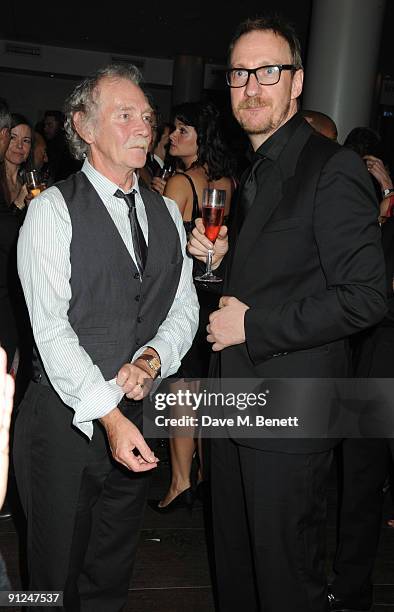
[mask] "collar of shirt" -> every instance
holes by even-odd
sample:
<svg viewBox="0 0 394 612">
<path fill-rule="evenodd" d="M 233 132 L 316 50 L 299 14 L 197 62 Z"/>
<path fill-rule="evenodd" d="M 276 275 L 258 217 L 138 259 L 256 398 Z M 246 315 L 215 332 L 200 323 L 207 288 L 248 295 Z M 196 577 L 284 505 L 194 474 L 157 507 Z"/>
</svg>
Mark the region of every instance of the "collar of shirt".
<svg viewBox="0 0 394 612">
<path fill-rule="evenodd" d="M 275 161 L 278 159 L 283 149 L 297 128 L 304 120 L 301 114 L 298 112 L 293 116 L 282 126 L 271 135 L 256 151 L 254 156 L 254 160 L 259 157 L 263 157 Z"/>
<path fill-rule="evenodd" d="M 85 158 L 81 171 L 84 172 L 108 210 L 114 206 L 119 206 L 120 201 L 124 204 L 125 217 L 128 221 L 128 208 L 125 201 L 114 196 L 115 192 L 119 189 L 119 186 L 100 173 Z M 148 228 L 147 217 L 136 174 L 133 174 L 134 182 L 132 188 L 136 193 L 135 201 L 137 217 L 146 240 L 148 240 Z"/>
<path fill-rule="evenodd" d="M 164 160 L 157 155 L 155 154 L 153 154 L 153 158 L 158 162 L 162 169 L 164 166 Z"/>
<path fill-rule="evenodd" d="M 87 177 L 101 197 L 108 197 L 113 196 L 115 192 L 119 189 L 118 185 L 114 183 L 95 169 L 89 162 L 86 158 L 81 169 Z M 139 198 L 141 198 L 138 181 L 135 173 L 133 173 L 133 188 L 129 191 L 135 190 L 138 194 Z"/>
</svg>

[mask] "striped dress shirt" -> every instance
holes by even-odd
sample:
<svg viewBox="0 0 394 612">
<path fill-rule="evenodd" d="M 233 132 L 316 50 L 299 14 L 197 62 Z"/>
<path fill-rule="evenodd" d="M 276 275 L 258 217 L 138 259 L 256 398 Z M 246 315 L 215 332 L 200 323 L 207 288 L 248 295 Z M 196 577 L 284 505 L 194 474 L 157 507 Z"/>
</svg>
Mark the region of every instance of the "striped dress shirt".
<svg viewBox="0 0 394 612">
<path fill-rule="evenodd" d="M 59 190 L 52 186 L 31 201 L 18 241 L 18 269 L 32 325 L 35 340 L 48 377 L 62 401 L 74 410 L 73 424 L 90 438 L 93 434 L 93 420 L 104 416 L 119 404 L 123 394 L 115 379 L 106 381 L 100 371 L 80 344 L 67 316 L 71 294 L 70 279 L 71 275 L 70 252 L 72 229 L 68 208 Z M 155 349 L 161 358 L 163 377 L 176 373 L 181 360 L 190 347 L 198 325 L 198 313 L 199 307 L 192 276 L 192 259 L 186 255 L 186 237 L 181 216 L 176 203 L 168 198 L 163 199 L 179 233 L 184 259 L 180 280 L 174 301 L 166 318 L 160 326 L 156 334 L 147 344 Z M 97 171 L 86 159 L 82 169 L 102 200 L 135 263 L 127 202 L 114 196 L 118 186 Z M 147 243 L 149 239 L 147 216 L 135 174 L 134 185 L 137 217 Z M 145 350 L 143 346 L 134 355 L 132 361 Z"/>
</svg>

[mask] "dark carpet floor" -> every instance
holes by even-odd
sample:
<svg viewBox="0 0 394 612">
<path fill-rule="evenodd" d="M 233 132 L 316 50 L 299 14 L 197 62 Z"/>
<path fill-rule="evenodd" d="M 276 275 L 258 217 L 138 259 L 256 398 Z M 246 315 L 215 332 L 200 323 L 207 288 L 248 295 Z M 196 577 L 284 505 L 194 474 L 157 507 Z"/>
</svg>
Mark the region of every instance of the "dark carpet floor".
<svg viewBox="0 0 394 612">
<path fill-rule="evenodd" d="M 210 581 L 202 506 L 196 504 L 191 514 L 185 509 L 177 510 L 170 514 L 162 516 L 147 508 L 143 529 L 140 538 L 140 542 L 135 570 L 130 589 L 126 612 L 214 612 Z M 386 495 L 379 552 L 376 563 L 374 579 L 375 589 L 375 612 L 394 612 L 394 530 L 386 527 L 386 519 L 390 516 L 392 508 L 390 495 Z M 21 580 L 19 566 L 19 540 L 14 520 L 0 521 L 0 549 L 6 561 L 9 575 L 14 589 L 21 589 Z M 335 544 L 336 501 L 335 469 L 333 470 L 329 493 L 329 520 L 327 533 L 328 551 L 327 570 L 329 575 Z M 164 493 L 169 481 L 169 468 L 166 449 L 163 446 L 160 466 L 154 473 L 150 497 L 159 499 Z M 6 607 L 3 612 L 18 609 Z"/>
</svg>

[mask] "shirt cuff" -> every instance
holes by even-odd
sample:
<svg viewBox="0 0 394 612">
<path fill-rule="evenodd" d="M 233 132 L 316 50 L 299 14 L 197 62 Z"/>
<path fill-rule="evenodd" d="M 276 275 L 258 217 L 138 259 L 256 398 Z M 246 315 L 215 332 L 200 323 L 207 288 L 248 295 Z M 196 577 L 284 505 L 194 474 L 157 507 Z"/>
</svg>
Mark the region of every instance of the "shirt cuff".
<svg viewBox="0 0 394 612">
<path fill-rule="evenodd" d="M 93 420 L 101 418 L 117 407 L 124 394 L 121 387 L 116 384 L 116 378 L 109 381 L 104 381 L 103 384 L 96 385 L 92 391 L 80 402 L 75 410 L 73 421 L 73 425 L 79 429 L 91 439 L 93 435 Z"/>
</svg>

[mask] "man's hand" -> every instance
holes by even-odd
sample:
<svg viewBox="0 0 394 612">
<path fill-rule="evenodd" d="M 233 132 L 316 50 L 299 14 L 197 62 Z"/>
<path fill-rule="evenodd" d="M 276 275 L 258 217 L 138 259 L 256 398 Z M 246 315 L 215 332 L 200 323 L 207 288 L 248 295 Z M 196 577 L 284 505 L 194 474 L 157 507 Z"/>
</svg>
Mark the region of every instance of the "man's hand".
<svg viewBox="0 0 394 612">
<path fill-rule="evenodd" d="M 158 460 L 152 451 L 146 443 L 142 435 L 136 426 L 124 416 L 118 408 L 114 408 L 112 411 L 100 419 L 106 431 L 111 451 L 114 459 L 129 469 L 135 472 L 141 472 L 150 470 L 156 467 Z M 140 452 L 138 455 L 134 454 L 134 449 Z"/>
<path fill-rule="evenodd" d="M 165 180 L 160 177 L 153 177 L 151 183 L 150 188 L 155 191 L 159 193 L 161 195 L 163 195 L 165 188 L 166 184 L 166 180 Z"/>
<path fill-rule="evenodd" d="M 138 362 L 138 366 L 136 363 L 131 364 L 129 363 L 123 365 L 120 369 L 115 382 L 122 388 L 124 394 L 130 399 L 141 400 L 148 394 L 151 387 L 152 374 L 147 369 L 143 367 L 142 362 Z"/>
<path fill-rule="evenodd" d="M 228 244 L 227 227 L 222 225 L 219 234 L 214 244 L 205 236 L 205 229 L 201 218 L 197 218 L 195 224 L 195 226 L 189 239 L 187 249 L 190 254 L 197 259 L 205 263 L 206 262 L 208 250 L 213 250 L 212 269 L 216 269 L 220 264 L 228 250 Z"/>
<path fill-rule="evenodd" d="M 210 314 L 207 329 L 208 334 L 207 341 L 213 343 L 212 350 L 219 351 L 229 346 L 240 344 L 245 342 L 245 332 L 244 321 L 245 313 L 250 307 L 240 301 L 236 297 L 222 296 L 219 302 L 219 309 Z"/>
</svg>

